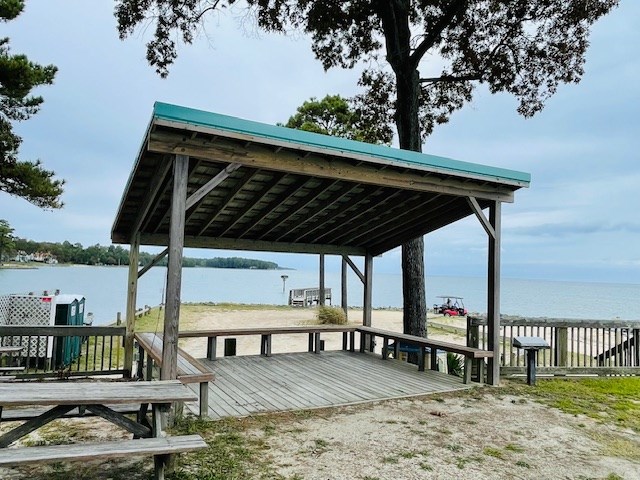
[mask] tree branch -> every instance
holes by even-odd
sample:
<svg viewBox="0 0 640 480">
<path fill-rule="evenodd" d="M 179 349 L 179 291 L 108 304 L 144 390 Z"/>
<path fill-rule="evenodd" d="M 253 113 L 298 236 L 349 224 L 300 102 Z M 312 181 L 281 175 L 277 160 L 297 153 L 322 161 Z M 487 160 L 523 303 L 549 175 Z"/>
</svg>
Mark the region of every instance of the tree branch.
<svg viewBox="0 0 640 480">
<path fill-rule="evenodd" d="M 457 76 L 453 75 L 445 75 L 438 77 L 421 78 L 419 83 L 426 83 L 449 82 L 459 82 L 468 81 L 481 80 L 482 78 L 481 73 L 479 72 L 477 73 Z"/>
<path fill-rule="evenodd" d="M 431 49 L 440 38 L 443 32 L 451 23 L 455 16 L 462 12 L 467 6 L 467 0 L 451 0 L 451 2 L 443 15 L 430 31 L 425 34 L 423 39 L 411 55 L 410 58 L 415 68 L 417 67 L 422 58 L 429 49 Z"/>
</svg>

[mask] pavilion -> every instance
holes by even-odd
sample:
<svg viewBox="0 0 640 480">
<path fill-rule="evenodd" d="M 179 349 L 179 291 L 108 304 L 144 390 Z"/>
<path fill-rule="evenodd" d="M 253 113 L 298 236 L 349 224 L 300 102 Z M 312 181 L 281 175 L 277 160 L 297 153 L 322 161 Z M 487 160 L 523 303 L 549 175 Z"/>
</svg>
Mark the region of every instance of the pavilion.
<svg viewBox="0 0 640 480">
<path fill-rule="evenodd" d="M 488 383 L 499 384 L 499 367 L 501 204 L 514 201 L 514 191 L 530 185 L 530 174 L 264 124 L 164 103 L 156 103 L 117 213 L 112 232 L 112 242 L 130 245 L 125 370 L 131 371 L 132 363 L 137 281 L 152 265 L 138 271 L 139 245 L 166 246 L 153 264 L 168 254 L 162 379 L 176 379 L 176 368 L 183 248 L 188 247 L 319 254 L 320 258 L 320 286 L 323 290 L 324 254 L 339 255 L 343 257 L 343 306 L 346 301 L 346 270 L 349 265 L 364 283 L 363 324 L 370 327 L 373 259 L 408 241 L 475 214 L 488 236 L 487 283 L 488 347 L 495 355 L 489 360 Z M 364 256 L 364 273 L 359 270 L 350 257 Z"/>
</svg>

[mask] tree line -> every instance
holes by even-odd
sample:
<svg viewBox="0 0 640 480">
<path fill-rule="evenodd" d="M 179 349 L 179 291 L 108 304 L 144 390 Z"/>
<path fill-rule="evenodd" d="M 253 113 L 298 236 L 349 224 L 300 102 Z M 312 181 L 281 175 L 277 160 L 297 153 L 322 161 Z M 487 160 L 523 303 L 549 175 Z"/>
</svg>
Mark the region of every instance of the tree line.
<svg viewBox="0 0 640 480">
<path fill-rule="evenodd" d="M 86 265 L 129 265 L 129 250 L 119 246 L 112 245 L 108 246 L 94 245 L 85 248 L 82 244 L 65 241 L 61 243 L 43 242 L 38 242 L 13 236 L 11 249 L 4 252 L 8 258 L 19 252 L 23 252 L 28 255 L 39 252 L 49 254 L 60 263 Z M 255 259 L 236 257 L 195 258 L 185 257 L 183 261 L 183 267 L 229 268 L 236 269 L 276 269 L 280 268 L 277 263 Z M 140 252 L 139 257 L 140 266 L 147 266 L 157 255 L 146 252 Z M 166 257 L 157 264 L 165 267 L 167 263 Z"/>
</svg>

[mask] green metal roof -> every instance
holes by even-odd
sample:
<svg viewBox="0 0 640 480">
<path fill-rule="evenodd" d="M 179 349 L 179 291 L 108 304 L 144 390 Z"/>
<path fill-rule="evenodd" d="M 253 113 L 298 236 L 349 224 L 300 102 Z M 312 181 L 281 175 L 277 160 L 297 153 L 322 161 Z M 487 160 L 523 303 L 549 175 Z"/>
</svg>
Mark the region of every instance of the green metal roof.
<svg viewBox="0 0 640 480">
<path fill-rule="evenodd" d="M 423 169 L 434 169 L 455 174 L 479 176 L 500 181 L 515 182 L 523 186 L 529 186 L 531 178 L 529 173 L 461 161 L 453 159 L 346 139 L 256 122 L 210 112 L 159 102 L 155 102 L 153 118 L 242 134 L 291 144 L 294 149 L 296 145 L 336 152 L 358 155 L 368 157 L 374 162 L 382 161 L 400 166 L 415 167 Z"/>
</svg>

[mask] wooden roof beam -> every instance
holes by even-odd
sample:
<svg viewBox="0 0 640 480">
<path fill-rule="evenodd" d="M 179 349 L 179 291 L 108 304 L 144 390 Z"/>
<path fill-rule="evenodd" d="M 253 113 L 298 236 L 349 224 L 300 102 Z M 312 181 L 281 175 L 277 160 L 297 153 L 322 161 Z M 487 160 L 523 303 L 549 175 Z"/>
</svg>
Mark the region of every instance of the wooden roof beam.
<svg viewBox="0 0 640 480">
<path fill-rule="evenodd" d="M 431 216 L 433 212 L 427 213 L 420 218 L 417 218 L 415 223 L 410 225 L 405 224 L 396 229 L 388 230 L 379 242 L 367 243 L 367 249 L 374 255 L 379 255 L 389 250 L 451 223 L 467 216 L 469 213 L 457 215 L 451 215 L 452 212 L 458 211 L 462 212 L 455 203 L 455 199 L 448 203 L 451 206 L 435 217 Z"/>
<path fill-rule="evenodd" d="M 185 235 L 184 240 L 184 246 L 191 248 L 212 248 L 230 250 L 263 251 L 272 252 L 304 253 L 308 254 L 353 255 L 362 256 L 366 254 L 366 249 L 358 247 L 348 247 L 333 245 L 324 245 L 282 242 L 272 242 L 255 240 Z M 168 235 L 160 234 L 141 234 L 141 244 L 148 245 L 165 246 L 168 241 Z"/>
<path fill-rule="evenodd" d="M 207 222 L 199 231 L 198 235 L 203 235 L 206 230 L 214 223 L 220 214 L 227 206 L 233 199 L 237 193 L 243 189 L 261 170 L 248 170 L 232 190 L 230 190 L 223 200 L 218 210 Z"/>
<path fill-rule="evenodd" d="M 283 223 L 298 213 L 318 198 L 321 194 L 339 183 L 339 181 L 334 181 L 326 185 L 322 182 L 319 186 L 310 191 L 300 202 L 286 212 L 275 222 L 268 226 L 268 230 L 261 233 L 258 238 L 261 240 L 274 230 L 275 230 Z"/>
<path fill-rule="evenodd" d="M 170 182 L 166 182 L 167 176 L 172 169 L 173 161 L 167 156 L 163 156 L 159 167 L 154 175 L 139 209 L 133 222 L 130 232 L 132 236 L 142 228 L 147 216 L 157 204 L 160 194 L 167 189 Z"/>
<path fill-rule="evenodd" d="M 497 185 L 488 180 L 455 178 L 445 179 L 440 175 L 418 172 L 403 172 L 396 169 L 387 168 L 383 170 L 376 166 L 363 164 L 356 166 L 351 162 L 314 153 L 306 157 L 287 150 L 275 153 L 273 149 L 253 142 L 250 149 L 232 140 L 219 139 L 215 142 L 191 139 L 181 134 L 164 131 L 156 131 L 149 134 L 148 147 L 149 151 L 161 153 L 183 154 L 219 162 L 238 163 L 255 168 L 282 171 L 288 173 L 341 180 L 420 191 L 426 191 L 443 194 L 469 196 L 506 202 L 513 202 L 513 187 Z"/>
<path fill-rule="evenodd" d="M 255 208 L 258 203 L 267 195 L 271 192 L 271 191 L 281 180 L 288 175 L 281 173 L 275 173 L 273 180 L 262 193 L 256 192 L 256 197 L 251 200 L 247 205 L 238 212 L 236 214 L 229 223 L 225 226 L 223 231 L 219 233 L 215 236 L 222 237 L 230 230 L 250 211 Z"/>
<path fill-rule="evenodd" d="M 384 236 L 395 223 L 409 222 L 414 220 L 415 216 L 415 212 L 420 212 L 438 197 L 437 195 L 428 199 L 420 201 L 421 197 L 419 194 L 408 199 L 388 210 L 383 212 L 373 221 L 363 221 L 353 226 L 349 225 L 350 228 L 331 240 L 336 242 L 352 244 L 358 239 L 364 237 L 363 244 L 371 241 L 378 231 L 381 236 Z"/>
<path fill-rule="evenodd" d="M 304 220 L 285 232 L 280 234 L 275 240 L 279 241 L 296 231 L 305 228 L 306 225 L 320 215 L 327 209 L 355 190 L 359 186 L 355 184 L 346 184 L 343 188 L 325 200 L 317 200 L 321 204 L 306 215 Z"/>
<path fill-rule="evenodd" d="M 338 240 L 346 235 L 345 234 L 358 229 L 369 222 L 371 218 L 372 212 L 383 208 L 387 204 L 403 193 L 397 189 L 391 195 L 387 196 L 380 195 L 384 198 L 378 199 L 369 197 L 360 199 L 357 203 L 341 210 L 340 214 L 335 217 L 337 225 L 323 232 L 316 239 L 317 242 L 329 241 L 331 243 L 342 243 Z M 349 213 L 351 209 L 358 208 L 358 204 L 362 203 L 370 201 L 369 208 L 360 208 L 355 215 Z M 348 224 L 340 222 L 343 217 L 348 217 Z M 396 211 L 399 206 L 396 204 L 389 208 Z M 337 236 L 331 237 L 329 235 L 337 231 L 339 232 Z M 414 194 L 414 197 L 419 197 L 419 194 Z"/>
<path fill-rule="evenodd" d="M 260 214 L 259 218 L 254 219 L 253 223 L 242 233 L 238 235 L 238 238 L 243 238 L 252 230 L 258 226 L 262 221 L 284 202 L 285 202 L 290 198 L 302 187 L 307 183 L 308 179 L 305 178 L 301 185 L 294 182 L 293 184 L 271 201 L 269 206 Z"/>
</svg>

